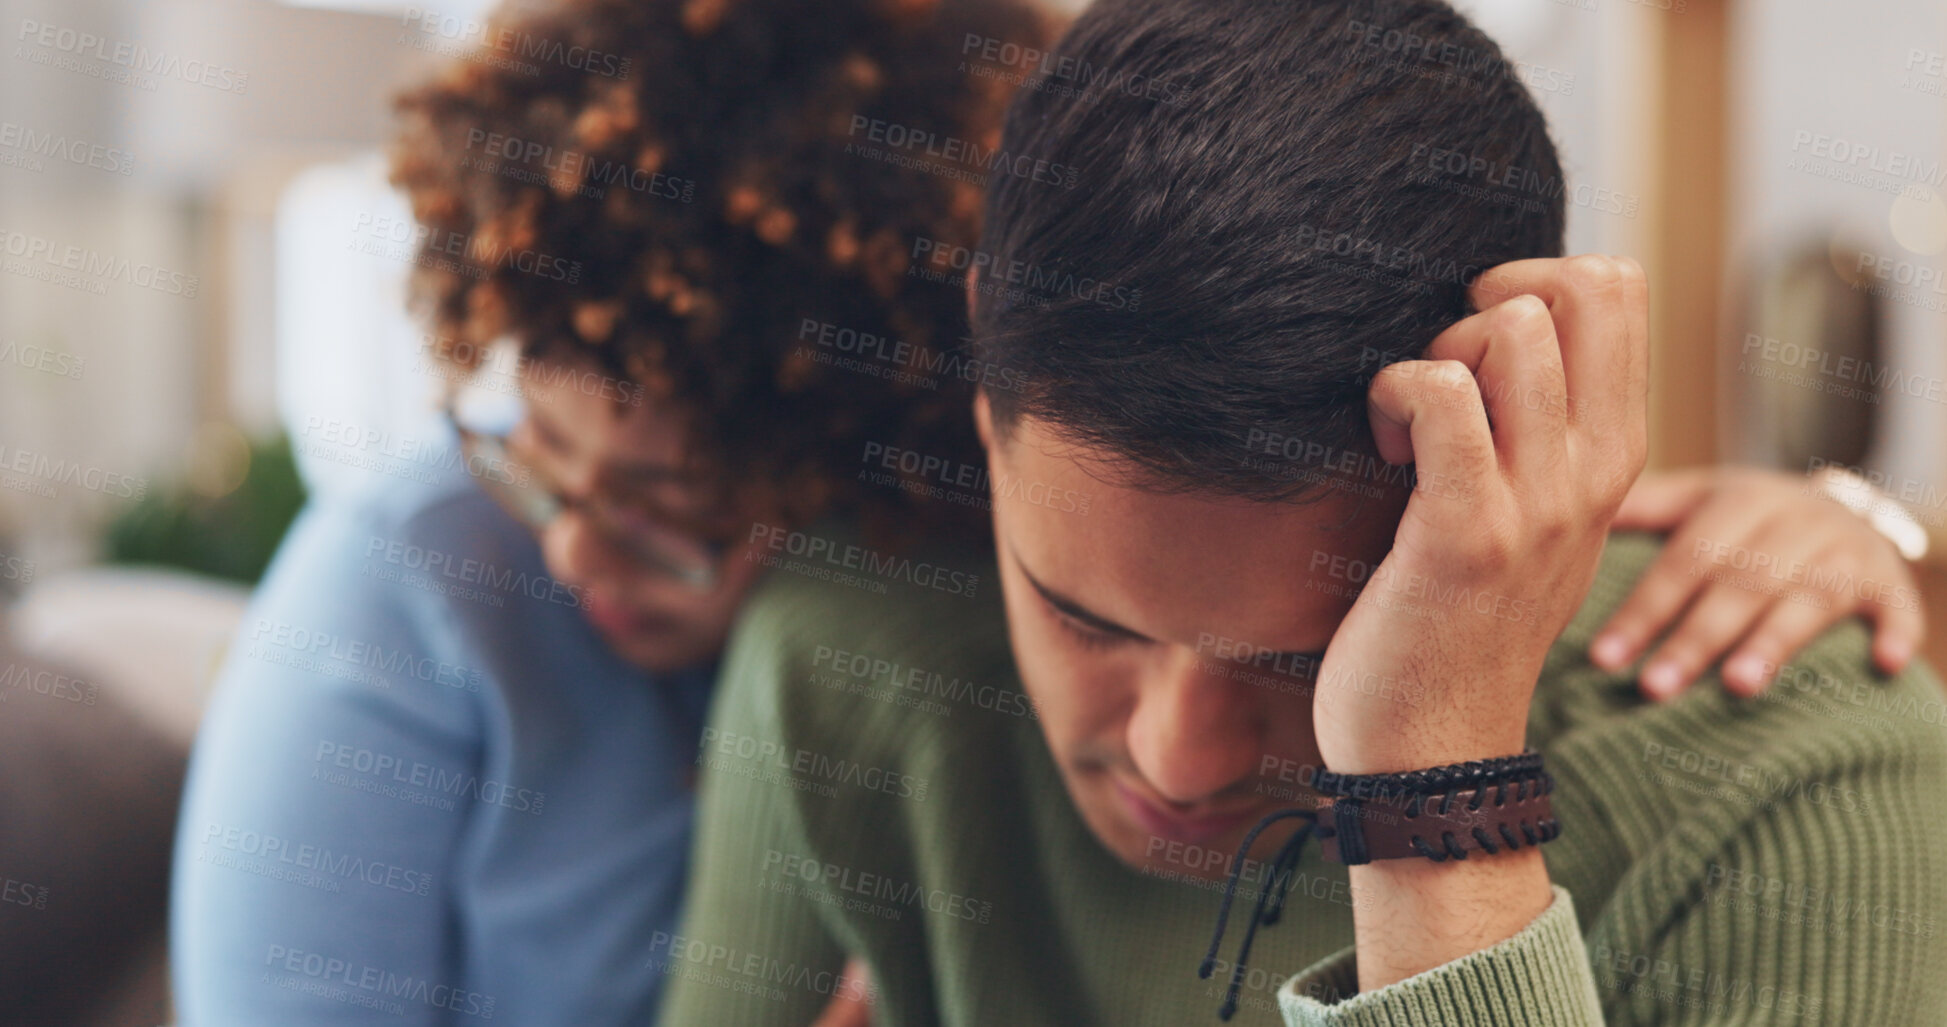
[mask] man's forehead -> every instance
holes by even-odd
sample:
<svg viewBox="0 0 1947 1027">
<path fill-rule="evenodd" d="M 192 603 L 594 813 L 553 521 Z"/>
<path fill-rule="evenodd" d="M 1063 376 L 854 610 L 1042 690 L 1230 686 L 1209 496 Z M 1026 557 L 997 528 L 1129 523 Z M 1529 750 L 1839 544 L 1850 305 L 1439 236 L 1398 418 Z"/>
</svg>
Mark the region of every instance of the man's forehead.
<svg viewBox="0 0 1947 1027">
<path fill-rule="evenodd" d="M 1358 573 L 1354 565 L 1379 559 L 1397 518 L 1381 502 L 1326 496 L 1305 503 L 1268 502 L 1146 489 L 1109 453 L 1059 438 L 1034 420 L 1022 420 L 996 455 L 994 486 L 1000 541 L 1035 580 L 1101 617 L 1153 638 L 1191 646 L 1205 634 L 1221 634 L 1264 646 L 1299 651 L 1321 648 L 1349 604 L 1348 589 L 1333 586 Z M 1086 493 L 1086 512 L 1031 501 L 1036 488 Z M 1361 502 L 1371 509 L 1360 517 Z"/>
</svg>

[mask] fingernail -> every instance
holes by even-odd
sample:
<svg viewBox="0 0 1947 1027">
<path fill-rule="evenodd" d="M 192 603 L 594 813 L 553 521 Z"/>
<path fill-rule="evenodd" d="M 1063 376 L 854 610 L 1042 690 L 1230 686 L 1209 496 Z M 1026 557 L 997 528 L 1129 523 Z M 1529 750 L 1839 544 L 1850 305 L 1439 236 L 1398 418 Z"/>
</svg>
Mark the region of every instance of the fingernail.
<svg viewBox="0 0 1947 1027">
<path fill-rule="evenodd" d="M 1765 671 L 1765 661 L 1759 656 L 1744 654 L 1736 657 L 1724 666 L 1724 678 L 1729 682 L 1750 689 L 1755 689 L 1761 685 Z"/>
<path fill-rule="evenodd" d="M 1886 665 L 1893 668 L 1902 668 L 1911 659 L 1913 652 L 1911 643 L 1904 639 L 1896 639 L 1886 643 L 1883 649 Z"/>
<path fill-rule="evenodd" d="M 1621 635 L 1612 633 L 1600 636 L 1594 643 L 1591 650 L 1592 659 L 1599 666 L 1612 671 L 1620 668 L 1628 662 L 1629 648 L 1627 641 Z"/>
<path fill-rule="evenodd" d="M 1682 672 L 1679 666 L 1671 662 L 1656 662 L 1643 671 L 1641 682 L 1656 698 L 1666 698 L 1676 693 L 1681 687 Z"/>
</svg>

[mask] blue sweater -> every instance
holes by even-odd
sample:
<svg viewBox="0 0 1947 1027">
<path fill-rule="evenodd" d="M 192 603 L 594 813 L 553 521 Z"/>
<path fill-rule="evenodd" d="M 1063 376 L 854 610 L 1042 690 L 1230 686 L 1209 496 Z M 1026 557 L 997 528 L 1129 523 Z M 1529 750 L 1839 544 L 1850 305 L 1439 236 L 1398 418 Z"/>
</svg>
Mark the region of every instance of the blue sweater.
<svg viewBox="0 0 1947 1027">
<path fill-rule="evenodd" d="M 548 577 L 534 539 L 458 471 L 397 465 L 400 477 L 353 499 L 313 505 L 295 525 L 254 599 L 228 656 L 194 751 L 178 830 L 172 900 L 173 985 L 184 1027 L 480 1022 L 589 1027 L 650 1022 L 663 980 L 646 955 L 679 913 L 691 829 L 693 758 L 714 670 L 654 676 L 620 662 L 581 615 L 579 591 Z"/>
</svg>

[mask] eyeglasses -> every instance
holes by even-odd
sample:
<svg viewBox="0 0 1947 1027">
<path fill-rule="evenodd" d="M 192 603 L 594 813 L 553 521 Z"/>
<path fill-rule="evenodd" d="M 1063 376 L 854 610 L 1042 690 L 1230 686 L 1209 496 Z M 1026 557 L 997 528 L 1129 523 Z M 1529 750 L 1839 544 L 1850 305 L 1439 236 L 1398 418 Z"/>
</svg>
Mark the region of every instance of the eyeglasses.
<svg viewBox="0 0 1947 1027">
<path fill-rule="evenodd" d="M 729 547 L 722 520 L 675 513 L 693 506 L 694 485 L 673 469 L 631 475 L 640 485 L 625 496 L 577 497 L 569 495 L 541 469 L 514 456 L 506 435 L 466 427 L 449 405 L 444 414 L 459 437 L 467 469 L 487 492 L 512 516 L 538 534 L 569 509 L 584 516 L 643 568 L 678 581 L 697 592 L 713 591 L 721 581 L 720 568 Z"/>
</svg>

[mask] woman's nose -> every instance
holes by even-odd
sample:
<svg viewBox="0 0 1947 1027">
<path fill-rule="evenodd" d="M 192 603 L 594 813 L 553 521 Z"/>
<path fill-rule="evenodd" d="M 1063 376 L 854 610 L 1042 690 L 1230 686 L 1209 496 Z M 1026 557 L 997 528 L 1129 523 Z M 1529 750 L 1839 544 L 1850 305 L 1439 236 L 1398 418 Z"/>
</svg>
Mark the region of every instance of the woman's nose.
<svg viewBox="0 0 1947 1027">
<path fill-rule="evenodd" d="M 600 577 L 603 570 L 614 566 L 615 560 L 612 544 L 586 514 L 574 509 L 561 511 L 541 532 L 541 544 L 544 560 L 551 575 L 565 584 L 587 587 Z"/>
</svg>

